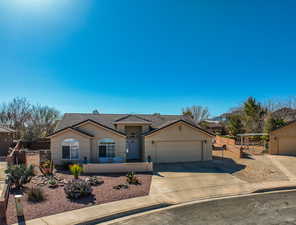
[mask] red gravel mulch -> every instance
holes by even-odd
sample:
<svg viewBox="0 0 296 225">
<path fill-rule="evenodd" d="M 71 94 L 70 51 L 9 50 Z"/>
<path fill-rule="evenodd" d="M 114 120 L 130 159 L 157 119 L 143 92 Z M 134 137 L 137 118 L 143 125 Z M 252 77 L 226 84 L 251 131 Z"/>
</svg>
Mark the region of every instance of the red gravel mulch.
<svg viewBox="0 0 296 225">
<path fill-rule="evenodd" d="M 93 196 L 85 197 L 81 199 L 76 201 L 72 201 L 66 198 L 63 188 L 64 187 L 60 187 L 53 189 L 46 187 L 42 187 L 46 196 L 46 200 L 40 203 L 32 203 L 27 201 L 27 197 L 25 193 L 22 203 L 23 203 L 25 218 L 27 220 L 59 213 L 67 211 L 104 203 L 125 199 L 142 196 L 148 195 L 150 190 L 151 178 L 151 174 L 136 174 L 140 181 L 141 181 L 141 185 L 129 185 L 129 189 L 121 189 L 119 190 L 113 189 L 113 186 L 121 184 L 126 183 L 126 179 L 125 174 L 119 174 L 117 175 L 98 175 L 99 178 L 103 179 L 104 183 L 98 186 L 93 186 Z M 17 218 L 15 208 L 15 204 L 13 195 L 13 191 L 12 191 L 9 198 L 7 212 L 7 220 L 8 224 L 17 223 Z M 73 175 L 57 173 L 58 176 L 68 180 L 72 179 Z M 80 176 L 81 180 L 88 176 Z"/>
</svg>

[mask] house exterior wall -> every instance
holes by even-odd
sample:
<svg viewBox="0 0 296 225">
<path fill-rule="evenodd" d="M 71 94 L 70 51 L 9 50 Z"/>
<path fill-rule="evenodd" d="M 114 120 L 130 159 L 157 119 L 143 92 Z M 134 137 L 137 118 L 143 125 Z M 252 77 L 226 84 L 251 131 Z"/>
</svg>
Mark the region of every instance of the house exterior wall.
<svg viewBox="0 0 296 225">
<path fill-rule="evenodd" d="M 95 137 L 91 138 L 90 155 L 91 155 L 89 159 L 93 162 L 98 162 L 98 149 L 97 145 L 98 141 L 105 138 L 109 138 L 114 140 L 115 144 L 115 153 L 116 157 L 120 157 L 124 159 L 125 161 L 126 157 L 126 138 L 123 136 L 116 134 L 113 132 L 90 123 L 87 123 L 79 127 L 79 129 L 93 135 Z"/>
<path fill-rule="evenodd" d="M 91 139 L 87 137 L 80 135 L 75 132 L 71 131 L 64 131 L 66 132 L 61 132 L 61 133 L 52 137 L 51 138 L 51 156 L 54 163 L 55 164 L 61 164 L 68 160 L 63 160 L 62 157 L 62 142 L 66 139 L 72 138 L 78 140 L 79 142 L 79 148 L 80 152 L 79 156 L 79 160 L 83 160 L 84 158 L 85 157 L 90 158 Z"/>
<path fill-rule="evenodd" d="M 165 162 L 195 161 L 200 154 L 199 160 L 212 160 L 212 149 L 211 149 L 213 137 L 195 129 L 184 123 L 180 122 L 178 123 L 163 129 L 148 136 L 144 137 L 144 159 L 147 160 L 149 155 L 153 162 L 160 162 L 157 155 L 159 151 L 166 151 L 161 153 L 166 155 Z M 180 151 L 180 145 L 184 146 L 184 159 L 176 157 Z M 197 154 L 197 151 L 202 151 L 202 155 L 201 152 Z M 166 142 L 169 144 L 162 144 Z M 178 144 L 172 144 L 176 142 Z M 160 148 L 163 146 L 163 149 Z"/>
<path fill-rule="evenodd" d="M 270 133 L 269 152 L 271 154 L 275 154 L 292 155 L 296 155 L 296 122 L 280 129 L 274 131 Z"/>
</svg>

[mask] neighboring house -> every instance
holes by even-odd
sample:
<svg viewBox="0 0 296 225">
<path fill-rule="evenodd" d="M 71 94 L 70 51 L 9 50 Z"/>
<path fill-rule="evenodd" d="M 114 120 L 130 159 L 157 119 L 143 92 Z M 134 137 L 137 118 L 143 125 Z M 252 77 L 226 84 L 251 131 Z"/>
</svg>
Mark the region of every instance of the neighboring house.
<svg viewBox="0 0 296 225">
<path fill-rule="evenodd" d="M 13 144 L 13 140 L 15 136 L 16 132 L 15 130 L 8 128 L 4 126 L 0 125 L 0 156 L 6 156 L 9 150 L 9 149 Z"/>
<path fill-rule="evenodd" d="M 51 139 L 51 152 L 54 163 L 59 164 L 69 161 L 92 162 L 96 163 L 113 162 L 151 161 L 159 163 L 162 162 L 180 162 L 210 160 L 212 159 L 212 141 L 214 137 L 211 133 L 202 129 L 189 117 L 177 115 L 162 115 L 158 114 L 146 115 L 112 114 L 72 114 L 65 114 L 63 118 L 59 123 L 55 132 L 48 137 Z"/>
<path fill-rule="evenodd" d="M 221 122 L 212 120 L 205 120 L 203 121 L 199 124 L 199 125 L 206 130 L 216 135 L 225 135 L 225 127 Z"/>
<path fill-rule="evenodd" d="M 296 155 L 296 121 L 292 121 L 285 126 L 281 128 L 275 130 L 270 133 L 269 152 L 271 154 L 292 155 Z"/>
</svg>

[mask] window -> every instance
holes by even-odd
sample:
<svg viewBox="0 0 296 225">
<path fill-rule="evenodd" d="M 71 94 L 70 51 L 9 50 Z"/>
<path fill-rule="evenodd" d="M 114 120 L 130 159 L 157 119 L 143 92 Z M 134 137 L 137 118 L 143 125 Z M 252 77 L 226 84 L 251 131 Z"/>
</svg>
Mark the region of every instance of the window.
<svg viewBox="0 0 296 225">
<path fill-rule="evenodd" d="M 62 144 L 62 159 L 72 160 L 76 160 L 79 159 L 79 141 L 78 141 L 74 139 L 65 139 Z"/>
<path fill-rule="evenodd" d="M 99 140 L 98 143 L 98 156 L 104 158 L 114 158 L 115 156 L 115 143 L 112 139 L 106 138 L 105 139 Z"/>
</svg>

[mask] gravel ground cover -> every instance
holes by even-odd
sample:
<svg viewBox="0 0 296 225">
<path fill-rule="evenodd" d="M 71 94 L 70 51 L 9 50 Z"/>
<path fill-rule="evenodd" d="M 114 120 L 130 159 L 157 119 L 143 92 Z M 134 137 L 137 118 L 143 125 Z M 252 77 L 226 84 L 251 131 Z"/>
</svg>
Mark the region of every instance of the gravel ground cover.
<svg viewBox="0 0 296 225">
<path fill-rule="evenodd" d="M 126 183 L 126 179 L 125 174 L 115 174 L 111 175 L 96 175 L 105 182 L 98 186 L 93 186 L 93 195 L 74 201 L 67 199 L 63 189 L 63 185 L 61 183 L 59 187 L 52 189 L 45 185 L 42 188 L 46 196 L 46 200 L 39 203 L 32 203 L 28 201 L 26 193 L 24 195 L 22 202 L 23 203 L 25 219 L 27 220 L 59 213 L 66 211 L 72 210 L 103 203 L 136 197 L 148 195 L 149 193 L 151 181 L 151 174 L 136 174 L 142 185 L 129 185 L 127 189 L 114 189 L 113 187 L 117 185 Z M 8 224 L 18 223 L 16 215 L 14 197 L 13 195 L 19 193 L 13 190 L 12 189 L 9 199 L 7 213 Z M 73 176 L 66 173 L 55 173 L 61 180 L 71 180 Z M 27 189 L 32 186 L 37 186 L 32 182 L 25 187 Z M 80 176 L 81 180 L 87 178 L 87 176 Z"/>
</svg>

